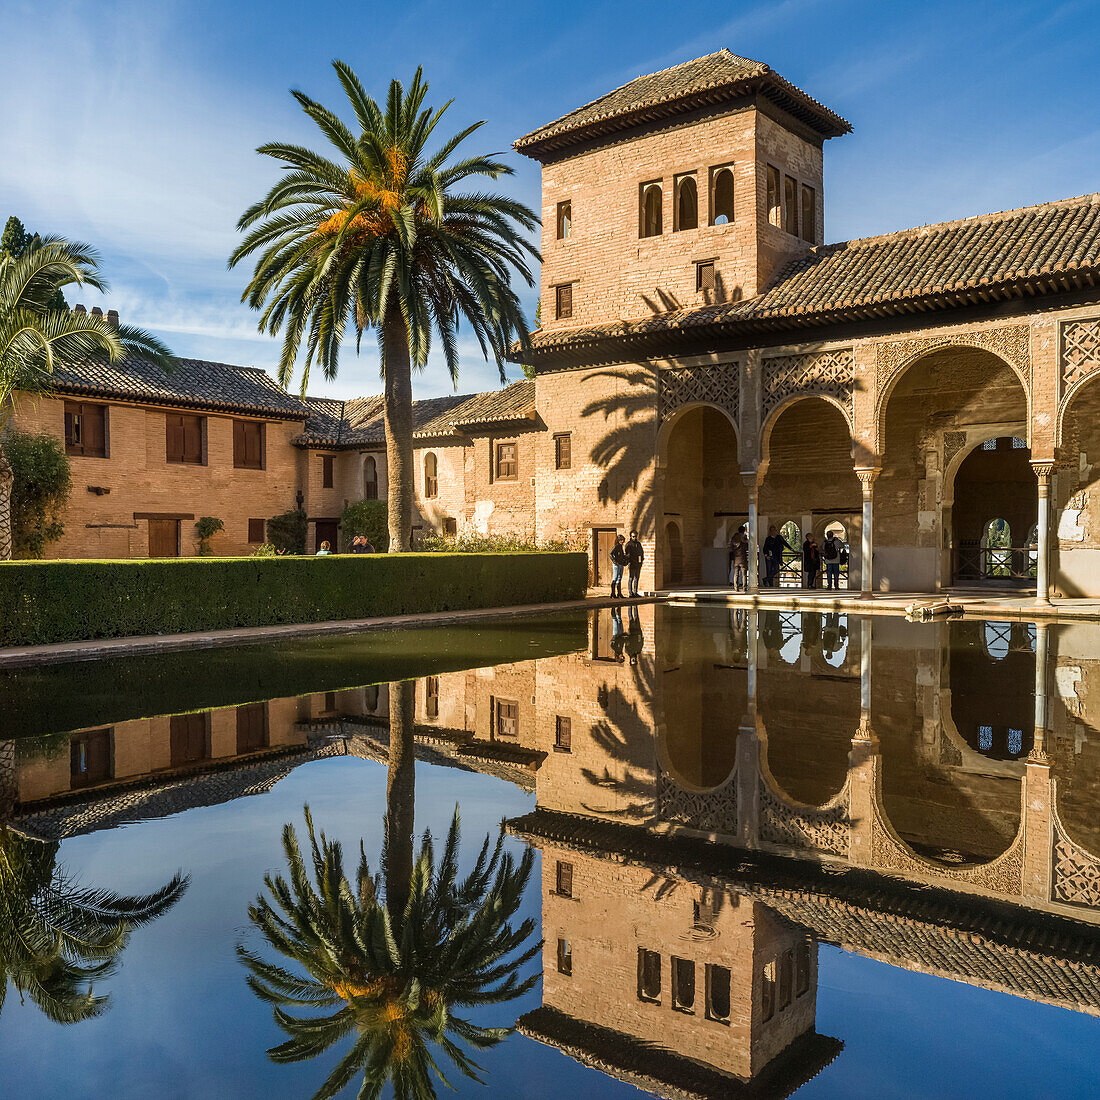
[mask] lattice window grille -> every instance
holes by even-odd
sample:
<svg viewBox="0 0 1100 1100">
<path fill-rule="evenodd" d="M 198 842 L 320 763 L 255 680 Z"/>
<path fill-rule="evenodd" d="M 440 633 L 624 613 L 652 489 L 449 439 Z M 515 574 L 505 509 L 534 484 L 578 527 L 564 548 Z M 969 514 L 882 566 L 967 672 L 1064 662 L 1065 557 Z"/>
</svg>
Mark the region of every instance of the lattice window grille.
<svg viewBox="0 0 1100 1100">
<path fill-rule="evenodd" d="M 677 409 L 693 403 L 709 403 L 721 407 L 736 421 L 739 409 L 740 377 L 740 366 L 735 363 L 721 366 L 667 369 L 660 372 L 659 406 L 661 416 L 666 417 Z"/>
<path fill-rule="evenodd" d="M 1100 367 L 1100 319 L 1067 322 L 1062 329 L 1062 382 L 1067 387 L 1071 386 L 1081 378 Z"/>
</svg>

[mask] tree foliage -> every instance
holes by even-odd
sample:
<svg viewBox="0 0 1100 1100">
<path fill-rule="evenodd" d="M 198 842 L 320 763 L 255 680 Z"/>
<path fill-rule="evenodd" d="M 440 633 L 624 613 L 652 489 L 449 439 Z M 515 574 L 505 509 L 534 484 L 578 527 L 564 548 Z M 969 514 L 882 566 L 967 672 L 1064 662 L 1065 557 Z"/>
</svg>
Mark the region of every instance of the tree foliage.
<svg viewBox="0 0 1100 1100">
<path fill-rule="evenodd" d="M 267 540 L 279 553 L 302 554 L 306 553 L 306 544 L 308 529 L 308 519 L 304 510 L 296 509 L 271 518 L 266 522 Z"/>
<path fill-rule="evenodd" d="M 351 539 L 358 535 L 365 535 L 378 553 L 387 552 L 389 541 L 386 502 L 377 500 L 362 500 L 349 503 L 343 511 L 341 519 L 341 528 L 346 550 L 350 545 Z"/>
<path fill-rule="evenodd" d="M 41 558 L 47 545 L 61 537 L 64 532 L 63 512 L 71 492 L 70 463 L 62 443 L 53 434 L 10 431 L 4 436 L 3 447 L 13 473 L 11 509 L 13 555 L 20 558 Z"/>
<path fill-rule="evenodd" d="M 9 217 L 0 240 L 0 253 L 5 253 L 14 259 L 21 257 L 27 248 L 39 247 L 43 241 L 38 234 L 28 234 L 21 220 L 14 215 Z M 52 310 L 68 310 L 68 304 L 61 289 L 57 286 L 47 301 L 47 309 Z"/>
<path fill-rule="evenodd" d="M 212 556 L 211 539 L 215 534 L 224 530 L 225 524 L 220 518 L 208 516 L 198 518 L 195 524 L 196 536 L 198 540 L 198 550 L 199 556 Z"/>
</svg>

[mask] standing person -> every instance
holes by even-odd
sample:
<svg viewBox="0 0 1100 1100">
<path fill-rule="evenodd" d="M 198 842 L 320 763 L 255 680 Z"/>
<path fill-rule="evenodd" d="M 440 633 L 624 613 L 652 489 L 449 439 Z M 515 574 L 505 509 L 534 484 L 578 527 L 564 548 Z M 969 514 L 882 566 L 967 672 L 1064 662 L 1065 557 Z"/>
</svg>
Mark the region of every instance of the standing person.
<svg viewBox="0 0 1100 1100">
<path fill-rule="evenodd" d="M 826 589 L 839 590 L 839 573 L 840 569 L 842 544 L 835 534 L 831 532 L 825 537 L 821 555 L 825 570 Z"/>
<path fill-rule="evenodd" d="M 638 588 L 641 568 L 644 560 L 644 549 L 638 538 L 638 532 L 634 529 L 624 547 L 628 571 L 628 591 L 631 598 L 639 595 Z"/>
<path fill-rule="evenodd" d="M 806 538 L 803 545 L 803 569 L 806 580 L 806 586 L 812 589 L 817 588 L 818 576 L 821 565 L 821 553 L 814 536 L 811 532 Z"/>
<path fill-rule="evenodd" d="M 611 597 L 623 599 L 622 580 L 624 568 L 628 562 L 624 548 L 624 536 L 617 533 L 615 543 L 609 554 L 613 569 L 613 573 L 611 585 Z"/>
<path fill-rule="evenodd" d="M 730 581 L 737 591 L 747 590 L 748 540 L 740 531 L 734 537 L 734 541 L 732 545 L 732 555 L 733 559 L 730 576 Z"/>
<path fill-rule="evenodd" d="M 777 585 L 777 580 L 782 564 L 782 555 L 784 547 L 792 553 L 794 549 L 779 532 L 777 526 L 773 524 L 768 527 L 768 534 L 763 543 L 763 554 L 765 569 L 764 586 L 773 587 Z"/>
</svg>

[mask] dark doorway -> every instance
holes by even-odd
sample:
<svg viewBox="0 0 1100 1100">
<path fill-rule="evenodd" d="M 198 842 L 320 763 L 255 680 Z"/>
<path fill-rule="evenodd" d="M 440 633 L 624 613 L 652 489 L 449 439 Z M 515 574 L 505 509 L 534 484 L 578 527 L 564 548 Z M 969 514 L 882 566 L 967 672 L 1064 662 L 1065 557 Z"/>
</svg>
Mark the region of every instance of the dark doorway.
<svg viewBox="0 0 1100 1100">
<path fill-rule="evenodd" d="M 268 706 L 266 702 L 238 706 L 236 712 L 237 738 L 237 746 L 236 750 L 238 755 L 259 751 L 268 746 Z"/>
<path fill-rule="evenodd" d="M 107 728 L 74 734 L 71 741 L 71 787 L 75 789 L 90 786 L 112 778 L 112 749 L 113 728 Z"/>
<path fill-rule="evenodd" d="M 170 718 L 170 755 L 172 767 L 181 767 L 210 759 L 210 718 L 209 711 L 195 714 L 175 715 Z"/>
<path fill-rule="evenodd" d="M 677 523 L 671 521 L 666 524 L 666 561 L 667 565 L 666 578 L 666 584 L 670 586 L 683 584 L 683 546 L 679 527 Z"/>
<path fill-rule="evenodd" d="M 615 544 L 617 529 L 593 529 L 593 583 L 594 587 L 611 586 L 612 565 L 610 559 L 610 553 Z"/>
<path fill-rule="evenodd" d="M 322 543 L 328 541 L 331 552 L 336 553 L 338 548 L 338 532 L 339 528 L 338 521 L 333 519 L 329 520 L 318 519 L 316 523 L 315 552 L 321 549 Z"/>
</svg>

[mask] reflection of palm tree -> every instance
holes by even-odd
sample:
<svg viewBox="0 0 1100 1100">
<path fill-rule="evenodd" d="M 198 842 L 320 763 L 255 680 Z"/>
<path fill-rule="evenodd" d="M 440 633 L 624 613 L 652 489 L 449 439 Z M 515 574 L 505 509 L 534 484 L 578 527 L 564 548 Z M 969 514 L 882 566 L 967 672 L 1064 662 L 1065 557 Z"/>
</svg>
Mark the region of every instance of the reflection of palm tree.
<svg viewBox="0 0 1100 1100">
<path fill-rule="evenodd" d="M 458 878 L 459 823 L 457 809 L 438 865 L 430 835 L 426 832 L 406 887 L 403 910 L 394 905 L 388 843 L 383 845 L 383 876 L 373 876 L 362 850 L 354 888 L 345 875 L 341 845 L 315 833 L 309 807 L 305 810 L 310 852 L 303 858 L 293 826 L 285 825 L 283 839 L 290 878 L 266 876 L 270 899 L 262 894 L 248 913 L 268 944 L 297 966 L 294 971 L 269 962 L 243 947 L 237 949 L 249 973 L 249 986 L 268 1004 L 288 1040 L 268 1052 L 275 1062 L 295 1062 L 313 1058 L 353 1033 L 353 1044 L 317 1092 L 314 1100 L 336 1095 L 361 1068 L 364 1076 L 360 1097 L 377 1097 L 390 1077 L 397 1097 L 435 1097 L 431 1070 L 447 1083 L 429 1045 L 436 1044 L 464 1074 L 479 1081 L 479 1066 L 455 1040 L 480 1050 L 497 1044 L 511 1029 L 483 1027 L 455 1014 L 452 1009 L 502 1003 L 526 993 L 538 981 L 537 973 L 521 981 L 517 972 L 542 948 L 540 943 L 519 952 L 535 927 L 529 918 L 514 929 L 509 922 L 517 910 L 534 861 L 529 848 L 517 866 L 502 849 L 503 829 L 492 851 L 487 836 L 473 870 L 463 881 Z M 286 1009 L 313 1010 L 303 1017 Z"/>
<path fill-rule="evenodd" d="M 291 879 L 265 877 L 271 900 L 261 894 L 248 914 L 269 945 L 307 973 L 305 978 L 240 947 L 239 954 L 249 970 L 249 986 L 273 1007 L 274 1019 L 290 1038 L 268 1052 L 275 1062 L 311 1059 L 355 1031 L 358 1037 L 316 1094 L 316 1100 L 336 1095 L 361 1067 L 365 1078 L 359 1096 L 376 1097 L 390 1077 L 398 1097 L 435 1097 L 431 1069 L 447 1083 L 428 1045 L 435 1043 L 463 1073 L 479 1081 L 479 1066 L 454 1040 L 479 1050 L 497 1044 L 511 1029 L 482 1027 L 452 1013 L 452 1008 L 504 1003 L 525 993 L 539 980 L 537 974 L 521 981 L 517 973 L 542 947 L 537 943 L 514 957 L 534 930 L 533 920 L 511 925 L 533 866 L 533 850 L 526 850 L 518 866 L 503 851 L 503 828 L 491 853 L 487 836 L 473 870 L 463 881 L 458 879 L 459 820 L 457 808 L 438 867 L 430 835 L 425 832 L 418 857 L 414 853 L 415 764 L 413 680 L 389 684 L 390 733 L 386 815 L 380 876 L 372 876 L 362 848 L 354 891 L 344 872 L 341 845 L 316 835 L 306 807 L 313 885 L 291 824 L 284 827 L 284 847 Z M 287 1008 L 313 1009 L 315 1015 L 295 1016 Z"/>
<path fill-rule="evenodd" d="M 142 896 L 128 896 L 80 887 L 55 863 L 59 845 L 30 839 L 0 823 L 0 1005 L 1 1009 L 9 980 L 21 997 L 28 996 L 51 1021 L 70 1024 L 102 1014 L 110 998 L 94 993 L 93 982 L 110 975 L 126 945 L 131 929 L 163 915 L 180 897 L 188 885 L 186 877 L 179 874 L 157 892 Z"/>
</svg>

